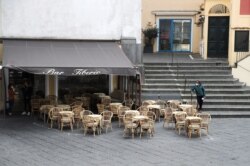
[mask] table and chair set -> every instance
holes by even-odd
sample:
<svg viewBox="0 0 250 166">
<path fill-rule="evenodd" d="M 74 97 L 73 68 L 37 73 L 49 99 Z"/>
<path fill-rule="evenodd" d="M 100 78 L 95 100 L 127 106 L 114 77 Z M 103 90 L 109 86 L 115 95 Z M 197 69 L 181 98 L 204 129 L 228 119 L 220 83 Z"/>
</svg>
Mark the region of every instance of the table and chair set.
<svg viewBox="0 0 250 166">
<path fill-rule="evenodd" d="M 208 134 L 208 130 L 209 124 L 211 120 L 211 116 L 209 113 L 205 112 L 198 112 L 194 105 L 188 104 L 182 104 L 175 101 L 174 102 L 173 100 L 174 104 L 169 101 L 169 107 L 165 108 L 164 113 L 164 120 L 163 127 L 166 127 L 166 123 L 168 125 L 172 124 L 179 135 L 181 134 L 181 130 L 183 130 L 188 137 L 191 138 L 193 134 L 197 134 L 200 138 L 201 136 L 201 131 L 203 128 L 206 132 L 206 136 Z"/>
<path fill-rule="evenodd" d="M 84 135 L 91 131 L 95 137 L 96 134 L 101 134 L 103 130 L 107 133 L 109 129 L 112 131 L 112 120 L 117 119 L 119 124 L 119 127 L 124 126 L 123 132 L 123 136 L 131 136 L 133 139 L 137 134 L 141 138 L 144 134 L 151 138 L 155 133 L 155 122 L 161 122 L 163 119 L 163 127 L 165 128 L 171 125 L 180 136 L 182 129 L 188 137 L 191 138 L 193 134 L 197 134 L 200 138 L 202 128 L 208 133 L 208 127 L 211 120 L 210 114 L 205 112 L 198 112 L 192 104 L 183 104 L 178 100 L 170 100 L 166 101 L 162 100 L 147 100 L 143 101 L 141 106 L 134 110 L 128 105 L 124 105 L 124 103 L 117 103 L 119 102 L 112 103 L 109 97 L 101 94 L 102 102 L 97 104 L 98 114 L 94 114 L 92 111 L 84 109 L 82 101 L 78 99 L 69 104 L 51 104 L 45 103 L 39 107 L 39 117 L 43 119 L 45 123 L 50 123 L 50 127 L 53 128 L 56 123 L 58 129 L 62 130 L 68 125 L 72 131 L 76 125 L 76 128 L 82 127 Z"/>
</svg>

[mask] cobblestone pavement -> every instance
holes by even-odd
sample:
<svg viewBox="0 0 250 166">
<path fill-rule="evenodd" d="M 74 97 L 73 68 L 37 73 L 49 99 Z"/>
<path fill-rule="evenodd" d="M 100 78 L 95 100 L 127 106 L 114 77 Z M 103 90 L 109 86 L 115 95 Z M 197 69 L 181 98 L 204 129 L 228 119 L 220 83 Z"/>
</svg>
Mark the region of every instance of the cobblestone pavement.
<svg viewBox="0 0 250 166">
<path fill-rule="evenodd" d="M 178 166 L 194 166 L 198 165 L 209 166 L 236 166 L 248 166 L 250 161 L 250 134 L 249 129 L 250 123 L 250 119 L 246 118 L 220 119 L 212 119 L 208 137 L 203 133 L 201 138 L 195 136 L 190 139 L 184 134 L 178 135 L 171 127 L 167 128 L 162 128 L 163 122 L 156 122 L 156 134 L 151 138 L 144 136 L 141 140 L 137 135 L 134 140 L 129 137 L 123 138 L 123 128 L 119 128 L 117 122 L 113 122 L 113 131 L 99 135 L 95 137 L 91 134 L 84 136 L 82 131 L 78 129 L 72 132 L 68 129 L 62 132 L 57 129 L 50 129 L 47 124 L 29 117 L 12 117 L 4 120 L 0 118 L 0 166 L 34 166 L 39 165 L 54 166 L 96 165 L 113 166 L 111 165 L 138 166 L 148 166 L 152 165 L 157 166 L 165 165 Z"/>
</svg>

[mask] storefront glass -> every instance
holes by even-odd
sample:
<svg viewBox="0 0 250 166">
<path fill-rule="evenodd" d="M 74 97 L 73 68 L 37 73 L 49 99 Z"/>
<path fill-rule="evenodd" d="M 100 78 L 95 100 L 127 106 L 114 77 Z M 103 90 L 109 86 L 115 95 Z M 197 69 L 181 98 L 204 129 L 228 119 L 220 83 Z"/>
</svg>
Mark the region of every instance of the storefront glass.
<svg viewBox="0 0 250 166">
<path fill-rule="evenodd" d="M 81 96 L 87 93 L 88 94 L 98 93 L 102 92 L 103 93 L 108 94 L 109 86 L 109 75 L 93 75 L 89 76 L 62 76 L 58 77 L 58 96 L 60 100 L 63 100 L 65 94 L 70 94 L 73 96 Z"/>
<path fill-rule="evenodd" d="M 180 52 L 190 52 L 191 50 L 191 20 L 173 19 L 160 19 L 160 24 L 159 46 L 159 51 L 163 51 Z"/>
</svg>

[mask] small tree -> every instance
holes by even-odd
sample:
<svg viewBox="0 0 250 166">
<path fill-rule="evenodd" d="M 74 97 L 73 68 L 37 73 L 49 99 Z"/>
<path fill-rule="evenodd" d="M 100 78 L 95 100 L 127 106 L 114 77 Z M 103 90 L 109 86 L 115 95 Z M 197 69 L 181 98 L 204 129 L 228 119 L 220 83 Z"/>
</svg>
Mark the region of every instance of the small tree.
<svg viewBox="0 0 250 166">
<path fill-rule="evenodd" d="M 154 27 L 148 27 L 142 30 L 143 35 L 144 33 L 145 39 L 145 44 L 148 45 L 153 45 L 153 40 L 158 37 L 158 28 Z"/>
</svg>

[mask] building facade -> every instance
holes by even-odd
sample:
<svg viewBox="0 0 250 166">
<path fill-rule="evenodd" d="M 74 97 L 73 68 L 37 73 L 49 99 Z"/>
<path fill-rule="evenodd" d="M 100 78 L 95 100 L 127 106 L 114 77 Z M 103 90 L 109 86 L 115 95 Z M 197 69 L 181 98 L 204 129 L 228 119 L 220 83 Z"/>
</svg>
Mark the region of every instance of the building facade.
<svg viewBox="0 0 250 166">
<path fill-rule="evenodd" d="M 48 0 L 38 1 L 24 0 L 20 1 L 16 0 L 11 1 L 5 0 L 0 0 L 1 15 L 0 19 L 0 35 L 2 39 L 0 48 L 4 47 L 1 53 L 1 60 L 5 69 L 4 74 L 6 75 L 5 84 L 14 81 L 20 83 L 19 78 L 24 77 L 23 70 L 29 73 L 25 77 L 32 79 L 36 91 L 43 90 L 45 95 L 51 94 L 58 96 L 59 90 L 70 85 L 71 88 L 75 88 L 74 82 L 83 89 L 85 84 L 91 85 L 96 84 L 97 88 L 106 90 L 105 93 L 109 93 L 118 88 L 126 91 L 127 85 L 126 80 L 129 74 L 121 74 L 123 71 L 119 68 L 121 65 L 116 57 L 126 55 L 124 58 L 130 66 L 131 63 L 133 67 L 140 66 L 141 62 L 141 0 L 100 0 L 96 1 L 90 0 L 81 1 L 83 0 L 64 1 L 58 0 L 52 1 Z M 73 76 L 61 75 L 59 73 L 66 73 L 66 67 L 74 67 L 74 61 L 71 59 L 76 59 L 75 64 L 80 63 L 76 68 L 85 67 L 92 64 L 98 68 L 98 62 L 94 57 L 99 55 L 97 54 L 102 54 L 104 59 L 98 61 L 104 67 L 101 73 L 91 77 L 89 76 L 73 78 Z M 52 57 L 50 61 L 43 61 L 53 54 L 62 55 L 57 56 L 58 60 L 53 62 L 56 56 Z M 53 67 L 64 71 L 48 72 Z M 84 70 L 83 74 L 96 73 Z M 86 55 L 78 58 L 74 55 L 82 56 L 82 53 Z M 110 59 L 104 57 L 110 53 Z M 41 71 L 42 68 L 47 68 L 47 71 Z M 50 63 L 49 67 L 43 66 Z M 108 47 L 106 43 L 112 43 Z M 85 47 L 87 43 L 90 47 Z M 29 53 L 31 57 L 26 57 Z M 94 54 L 93 59 L 90 54 Z M 81 91 L 77 88 L 75 91 Z M 23 60 L 22 64 L 18 63 Z M 37 62 L 42 60 L 43 63 Z M 115 66 L 118 68 L 111 69 Z M 16 53 L 12 52 L 16 49 Z M 129 67 L 125 65 L 124 68 Z M 87 69 L 90 70 L 91 66 Z"/>
<path fill-rule="evenodd" d="M 190 0 L 186 1 L 178 0 L 174 1 L 170 0 L 160 0 L 158 1 L 142 0 L 142 27 L 146 28 L 149 23 L 159 29 L 159 34 L 154 43 L 154 52 L 182 52 L 199 53 L 204 59 L 211 58 L 226 58 L 231 66 L 234 66 L 237 60 L 238 52 L 244 52 L 245 56 L 249 54 L 249 40 L 250 18 L 250 0 Z"/>
</svg>

